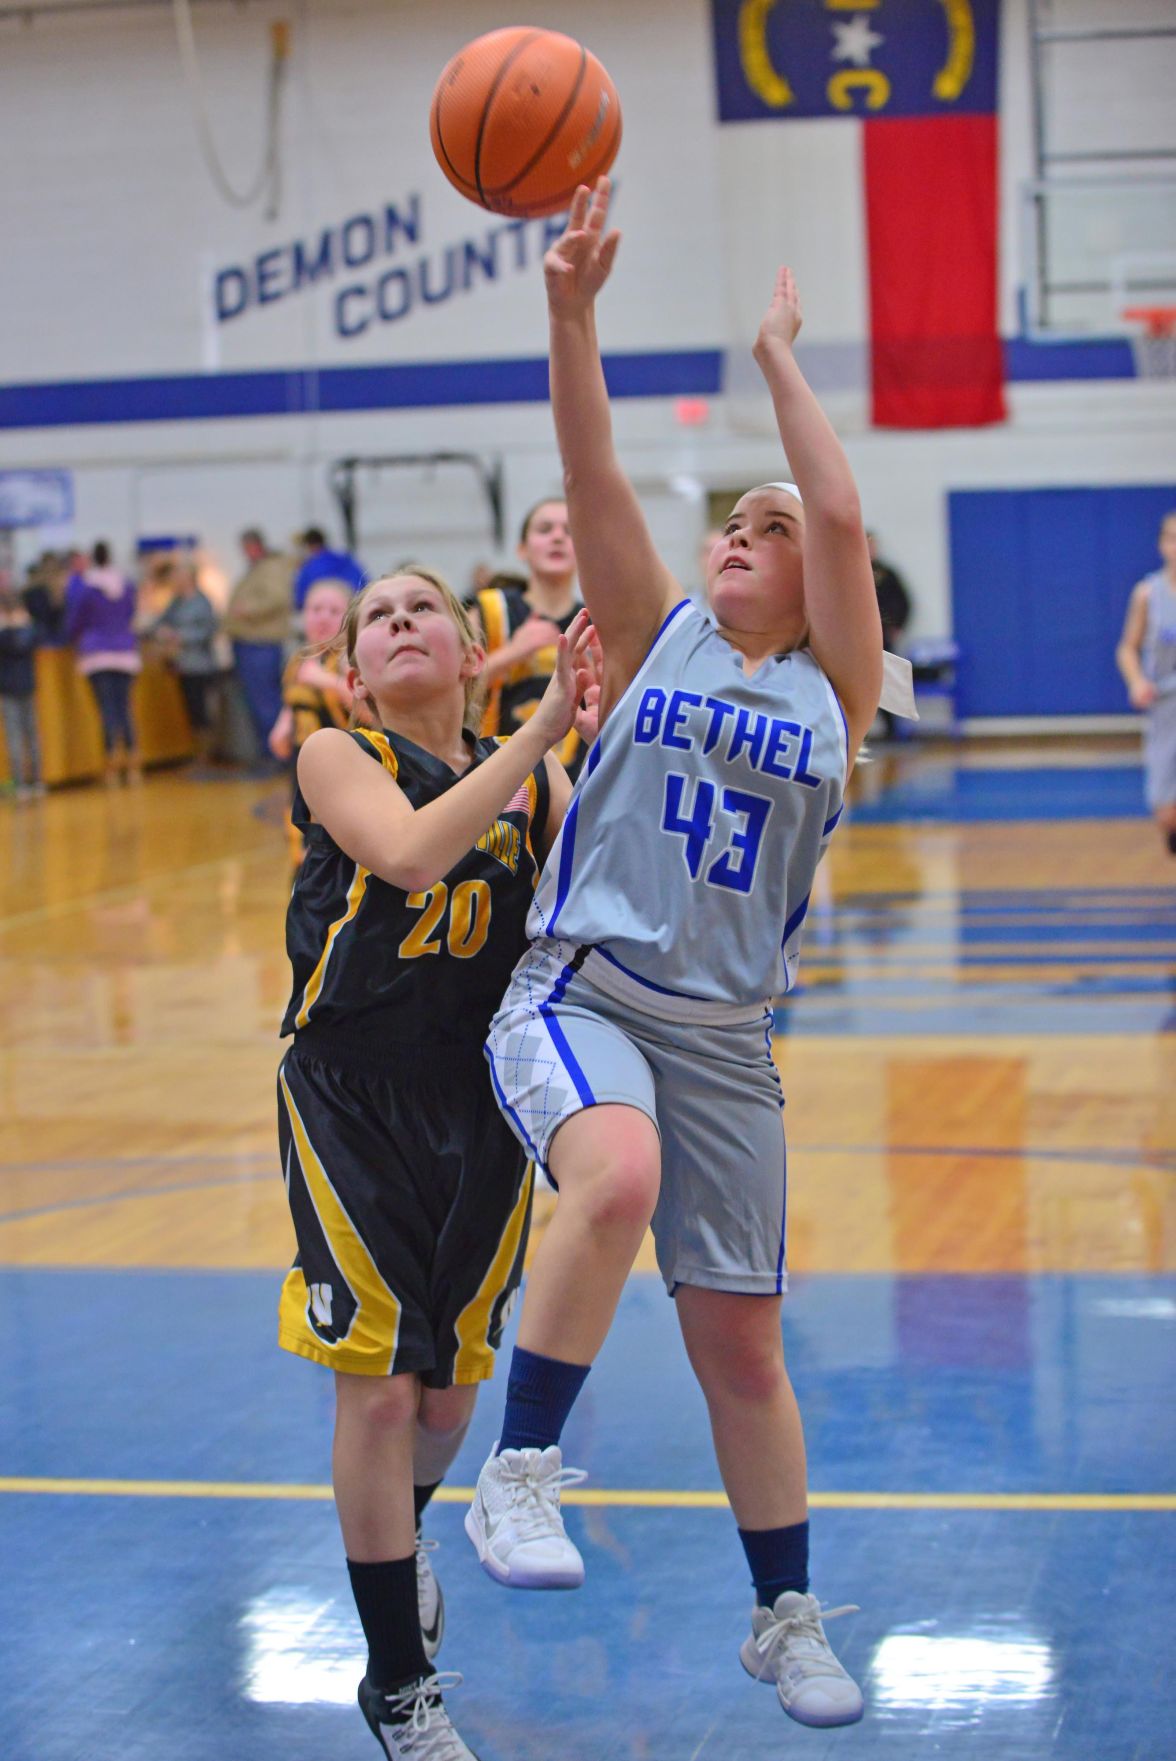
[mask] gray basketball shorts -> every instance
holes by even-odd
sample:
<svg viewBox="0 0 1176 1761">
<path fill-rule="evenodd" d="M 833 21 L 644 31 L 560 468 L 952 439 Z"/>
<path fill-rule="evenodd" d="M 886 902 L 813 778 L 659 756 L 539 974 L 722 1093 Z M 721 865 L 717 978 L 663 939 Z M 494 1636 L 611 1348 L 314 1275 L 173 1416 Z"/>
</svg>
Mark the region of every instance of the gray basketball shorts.
<svg viewBox="0 0 1176 1761">
<path fill-rule="evenodd" d="M 652 1016 L 605 993 L 573 967 L 574 944 L 548 941 L 534 945 L 517 965 L 502 1005 L 492 1021 L 485 1050 L 500 1108 L 529 1155 L 546 1168 L 553 1138 L 564 1121 L 602 1102 L 629 1105 L 645 1113 L 660 1134 L 662 1153 L 661 1189 L 652 1224 L 659 1270 L 671 1295 L 679 1284 L 740 1293 L 779 1294 L 787 1285 L 785 1253 L 786 1161 L 780 1078 L 771 1055 L 771 1015 L 766 1006 L 757 1020 L 710 1026 Z"/>
<path fill-rule="evenodd" d="M 1176 803 L 1176 689 L 1169 689 L 1157 699 L 1146 713 L 1144 725 L 1143 751 L 1145 774 L 1145 791 L 1148 808 L 1154 811 Z"/>
</svg>

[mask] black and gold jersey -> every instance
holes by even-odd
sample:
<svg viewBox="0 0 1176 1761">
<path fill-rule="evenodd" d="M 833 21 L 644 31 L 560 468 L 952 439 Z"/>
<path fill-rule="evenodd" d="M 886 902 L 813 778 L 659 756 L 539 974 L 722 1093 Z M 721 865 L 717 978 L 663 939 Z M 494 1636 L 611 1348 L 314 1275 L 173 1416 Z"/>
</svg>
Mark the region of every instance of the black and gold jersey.
<svg viewBox="0 0 1176 1761">
<path fill-rule="evenodd" d="M 483 735 L 510 735 L 533 715 L 555 668 L 556 651 L 553 646 L 540 649 L 515 666 L 491 688 L 482 722 Z M 476 600 L 489 655 L 503 645 L 535 612 L 520 589 L 490 587 L 479 592 Z M 585 755 L 582 741 L 574 728 L 553 751 L 575 780 Z M 565 634 L 580 608 L 578 602 L 564 617 L 550 620 Z"/>
<path fill-rule="evenodd" d="M 296 753 L 312 733 L 323 727 L 348 728 L 349 712 L 338 695 L 302 681 L 299 676 L 306 654 L 293 655 L 284 668 L 282 680 L 283 704 L 291 710 L 293 719 L 293 745 Z M 341 675 L 343 657 L 337 653 L 327 652 L 317 658 L 326 671 Z"/>
<path fill-rule="evenodd" d="M 532 833 L 546 822 L 550 795 L 543 765 L 522 785 L 489 830 L 446 877 L 424 891 L 408 893 L 381 880 L 339 848 L 324 827 L 313 821 L 299 790 L 295 797 L 293 821 L 306 834 L 307 855 L 296 877 L 287 916 L 287 948 L 294 984 L 280 1033 L 308 1034 L 311 1040 L 378 1051 L 381 1044 L 419 1045 L 483 1039 L 526 941 L 525 923 L 538 873 Z M 400 735 L 385 731 L 354 730 L 351 737 L 393 776 L 414 808 L 424 806 L 461 780 L 448 765 Z M 475 765 L 491 755 L 499 742 L 467 734 Z"/>
</svg>

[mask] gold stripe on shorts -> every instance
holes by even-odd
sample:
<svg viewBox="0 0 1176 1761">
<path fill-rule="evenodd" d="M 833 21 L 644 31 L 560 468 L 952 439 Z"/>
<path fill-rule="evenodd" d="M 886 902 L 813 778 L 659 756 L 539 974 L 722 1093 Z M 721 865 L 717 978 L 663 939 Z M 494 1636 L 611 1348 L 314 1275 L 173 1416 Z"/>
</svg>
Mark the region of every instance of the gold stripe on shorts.
<svg viewBox="0 0 1176 1761">
<path fill-rule="evenodd" d="M 279 1071 L 279 1081 L 304 1180 L 332 1256 L 357 1305 L 347 1336 L 334 1343 L 321 1338 L 311 1325 L 300 1292 L 306 1290 L 305 1279 L 289 1274 L 283 1288 L 280 1306 L 280 1329 L 300 1335 L 329 1362 L 338 1354 L 361 1359 L 367 1373 L 389 1375 L 398 1343 L 402 1306 L 381 1276 L 370 1253 L 347 1214 L 310 1139 L 287 1082 L 284 1069 Z"/>
</svg>

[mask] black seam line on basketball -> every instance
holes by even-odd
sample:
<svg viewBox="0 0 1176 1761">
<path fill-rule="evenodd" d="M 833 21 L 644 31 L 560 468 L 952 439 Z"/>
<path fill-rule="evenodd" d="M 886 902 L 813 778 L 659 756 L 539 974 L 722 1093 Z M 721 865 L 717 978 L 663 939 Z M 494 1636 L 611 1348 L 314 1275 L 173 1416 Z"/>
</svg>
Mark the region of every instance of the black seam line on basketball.
<svg viewBox="0 0 1176 1761">
<path fill-rule="evenodd" d="M 488 196 L 499 197 L 509 194 L 536 166 L 558 135 L 572 110 L 582 88 L 586 72 L 587 52 L 581 45 L 581 61 L 573 87 L 562 111 L 549 131 L 548 135 L 529 160 L 510 182 L 487 191 Z"/>
<path fill-rule="evenodd" d="M 506 57 L 500 67 L 484 103 L 475 147 L 474 174 L 480 196 L 485 203 L 486 193 L 481 180 L 480 167 L 481 155 L 487 120 L 498 91 L 505 76 L 510 67 L 523 51 L 542 36 L 542 30 L 533 30 L 530 35 L 522 39 Z"/>
<path fill-rule="evenodd" d="M 441 91 L 440 86 L 434 96 L 433 105 L 433 117 L 436 127 L 438 145 L 451 172 L 456 186 L 463 192 L 476 192 L 477 186 L 464 178 L 457 169 L 449 154 L 444 142 L 441 120 Z"/>
<path fill-rule="evenodd" d="M 595 175 L 604 175 L 598 172 L 590 179 L 583 175 L 573 186 L 548 200 L 562 204 L 570 200 L 582 183 L 588 183 L 590 188 Z M 622 120 L 618 106 L 617 121 L 613 136 L 608 143 L 608 149 L 600 148 L 599 162 L 606 161 L 609 152 L 615 149 L 619 144 Z M 560 213 L 560 207 L 549 209 L 550 214 Z"/>
</svg>

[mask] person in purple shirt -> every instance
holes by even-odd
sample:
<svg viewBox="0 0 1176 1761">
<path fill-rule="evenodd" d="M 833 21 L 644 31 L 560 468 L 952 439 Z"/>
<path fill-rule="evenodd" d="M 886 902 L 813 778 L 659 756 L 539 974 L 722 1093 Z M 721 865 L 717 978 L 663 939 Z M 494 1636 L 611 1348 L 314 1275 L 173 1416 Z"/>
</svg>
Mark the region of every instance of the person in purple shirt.
<svg viewBox="0 0 1176 1761">
<path fill-rule="evenodd" d="M 309 527 L 300 535 L 299 542 L 306 555 L 295 576 L 293 592 L 293 603 L 296 611 L 301 611 L 310 587 L 316 582 L 323 579 L 342 580 L 356 593 L 365 583 L 366 575 L 358 561 L 346 551 L 339 551 L 328 548 L 325 534 L 319 527 Z"/>
<path fill-rule="evenodd" d="M 141 661 L 133 627 L 138 605 L 134 584 L 111 564 L 110 546 L 100 541 L 93 548 L 90 565 L 73 575 L 67 587 L 65 617 L 67 639 L 75 649 L 79 671 L 88 678 L 96 698 L 101 719 L 106 763 L 105 780 L 109 787 L 124 777 L 129 783 L 141 780 L 138 750 L 130 708 L 130 694 L 133 677 L 140 671 Z"/>
</svg>

